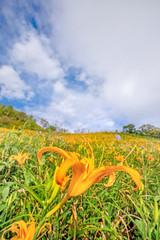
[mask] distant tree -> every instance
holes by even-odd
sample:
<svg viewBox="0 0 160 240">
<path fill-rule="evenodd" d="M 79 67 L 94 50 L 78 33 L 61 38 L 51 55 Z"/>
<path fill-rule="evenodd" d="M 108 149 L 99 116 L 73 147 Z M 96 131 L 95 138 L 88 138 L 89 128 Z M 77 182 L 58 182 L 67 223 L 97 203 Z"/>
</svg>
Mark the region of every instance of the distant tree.
<svg viewBox="0 0 160 240">
<path fill-rule="evenodd" d="M 51 131 L 56 131 L 56 126 L 50 125 L 47 129 Z"/>
<path fill-rule="evenodd" d="M 10 104 L 7 108 L 7 105 L 4 109 L 5 113 L 6 116 L 10 116 L 12 113 L 14 111 L 12 106 Z"/>
<path fill-rule="evenodd" d="M 33 116 L 34 115 L 30 115 L 29 118 L 32 120 L 36 121 Z"/>
<path fill-rule="evenodd" d="M 49 123 L 46 119 L 42 118 L 40 120 L 40 125 L 43 126 L 41 127 L 45 129 L 49 127 Z"/>
<path fill-rule="evenodd" d="M 140 135 L 146 135 L 144 136 L 159 138 L 160 136 L 160 128 L 154 126 L 149 124 L 145 124 L 139 127 L 139 131 L 138 131 Z"/>
<path fill-rule="evenodd" d="M 127 124 L 129 125 L 123 126 L 123 131 L 130 133 L 135 133 L 136 131 L 135 125 L 133 124 Z"/>
<path fill-rule="evenodd" d="M 153 129 L 149 131 L 148 130 L 147 136 L 152 137 L 159 138 L 160 136 L 160 129 L 158 128 L 154 128 L 156 129 Z"/>
<path fill-rule="evenodd" d="M 28 116 L 23 112 L 21 111 L 19 112 L 18 113 L 18 121 L 23 121 L 24 124 L 28 119 Z"/>
<path fill-rule="evenodd" d="M 143 132 L 155 129 L 156 127 L 152 125 L 148 124 L 145 124 L 141 126 L 140 125 L 139 130 Z"/>
</svg>

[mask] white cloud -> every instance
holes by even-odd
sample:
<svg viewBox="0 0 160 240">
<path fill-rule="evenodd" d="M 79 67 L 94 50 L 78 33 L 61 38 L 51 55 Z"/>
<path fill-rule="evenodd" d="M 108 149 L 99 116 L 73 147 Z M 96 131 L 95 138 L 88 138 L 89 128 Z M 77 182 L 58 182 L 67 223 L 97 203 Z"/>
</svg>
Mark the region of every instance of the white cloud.
<svg viewBox="0 0 160 240">
<path fill-rule="evenodd" d="M 29 100 L 29 99 L 33 97 L 34 94 L 33 93 L 31 90 L 19 76 L 17 72 L 10 66 L 7 66 L 5 65 L 0 68 L 0 99 L 4 97 L 10 99 L 23 99 L 25 98 Z"/>
<path fill-rule="evenodd" d="M 83 92 L 79 92 L 73 89 L 70 89 L 65 86 L 65 82 L 61 81 L 62 82 L 58 81 L 54 83 L 53 88 L 54 90 L 52 99 L 48 105 L 44 107 L 44 106 L 38 109 L 34 109 L 26 108 L 27 114 L 34 114 L 40 118 L 44 118 L 48 120 L 50 124 L 54 125 L 56 123 L 60 126 L 73 132 L 76 129 L 81 129 L 85 128 L 85 130 L 91 129 L 92 131 L 97 130 L 102 130 L 106 129 L 107 130 L 114 129 L 115 125 L 114 121 L 110 117 L 109 112 L 105 111 L 104 106 L 101 99 L 99 99 L 91 94 Z"/>
<path fill-rule="evenodd" d="M 17 64 L 19 69 L 20 68 L 28 72 L 28 73 L 32 73 L 37 74 L 40 79 L 53 80 L 60 78 L 63 78 L 64 74 L 63 69 L 62 69 L 58 60 L 54 52 L 49 46 L 49 39 L 45 36 L 44 35 L 38 36 L 36 33 L 32 32 L 25 32 L 22 36 L 20 40 L 14 44 L 11 54 L 12 62 L 13 64 Z"/>
<path fill-rule="evenodd" d="M 53 37 L 54 43 L 61 56 L 68 66 L 75 67 L 82 69 L 82 74 L 77 76 L 77 80 L 87 83 L 89 96 L 91 93 L 93 107 L 87 110 L 85 115 L 86 121 L 89 116 L 89 111 L 94 117 L 94 108 L 97 103 L 97 98 L 93 96 L 97 92 L 98 102 L 100 105 L 96 107 L 101 111 L 102 121 L 105 115 L 105 109 L 110 109 L 109 115 L 111 119 L 123 119 L 136 123 L 147 120 L 154 121 L 160 104 L 160 97 L 159 93 L 160 85 L 160 73 L 159 69 L 160 63 L 160 47 L 159 49 L 160 36 L 159 27 L 160 17 L 159 13 L 160 9 L 160 3 L 156 1 L 111 1 L 102 0 L 101 2 L 88 0 L 76 1 L 71 0 L 65 1 L 62 0 L 55 3 L 50 0 L 50 17 L 53 28 Z M 85 95 L 80 95 L 82 105 L 86 108 Z M 78 104 L 77 109 L 82 110 Z"/>
</svg>

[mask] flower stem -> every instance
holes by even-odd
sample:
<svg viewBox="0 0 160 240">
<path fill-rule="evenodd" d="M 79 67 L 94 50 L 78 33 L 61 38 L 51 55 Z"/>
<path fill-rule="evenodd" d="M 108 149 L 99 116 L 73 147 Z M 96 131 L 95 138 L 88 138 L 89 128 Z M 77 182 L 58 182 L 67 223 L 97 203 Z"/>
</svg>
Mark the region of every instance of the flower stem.
<svg viewBox="0 0 160 240">
<path fill-rule="evenodd" d="M 57 211 L 69 198 L 67 194 L 66 195 L 59 204 L 55 207 L 49 212 L 46 214 L 46 218 L 48 218 L 49 217 Z"/>
</svg>

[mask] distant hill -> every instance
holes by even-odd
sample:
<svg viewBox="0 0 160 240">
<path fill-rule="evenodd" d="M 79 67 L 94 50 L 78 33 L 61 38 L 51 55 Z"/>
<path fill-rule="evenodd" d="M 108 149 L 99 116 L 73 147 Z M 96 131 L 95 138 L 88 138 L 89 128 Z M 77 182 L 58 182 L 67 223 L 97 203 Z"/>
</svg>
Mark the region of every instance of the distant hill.
<svg viewBox="0 0 160 240">
<path fill-rule="evenodd" d="M 24 112 L 15 110 L 11 105 L 9 106 L 4 105 L 0 104 L 0 127 L 11 128 L 15 127 L 17 129 L 22 129 L 39 130 L 44 130 L 42 127 L 37 124 L 35 119 L 34 119 L 32 115 L 29 116 L 25 113 Z"/>
</svg>

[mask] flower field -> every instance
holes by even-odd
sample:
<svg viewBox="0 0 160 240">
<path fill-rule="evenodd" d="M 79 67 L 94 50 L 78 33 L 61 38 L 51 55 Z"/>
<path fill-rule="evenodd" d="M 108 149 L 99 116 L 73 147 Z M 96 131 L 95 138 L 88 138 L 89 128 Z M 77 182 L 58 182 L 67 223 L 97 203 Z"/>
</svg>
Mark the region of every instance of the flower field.
<svg viewBox="0 0 160 240">
<path fill-rule="evenodd" d="M 101 133 L 73 134 L 65 133 L 44 133 L 26 130 L 20 131 L 14 129 L 10 130 L 4 128 L 0 128 L 0 232 L 1 240 L 10 239 L 14 240 L 19 239 L 27 240 L 44 239 L 84 239 L 89 240 L 100 239 L 104 240 L 129 239 L 150 239 L 160 240 L 160 141 L 154 139 L 135 136 L 127 134 Z"/>
</svg>

